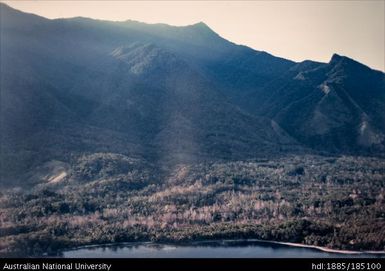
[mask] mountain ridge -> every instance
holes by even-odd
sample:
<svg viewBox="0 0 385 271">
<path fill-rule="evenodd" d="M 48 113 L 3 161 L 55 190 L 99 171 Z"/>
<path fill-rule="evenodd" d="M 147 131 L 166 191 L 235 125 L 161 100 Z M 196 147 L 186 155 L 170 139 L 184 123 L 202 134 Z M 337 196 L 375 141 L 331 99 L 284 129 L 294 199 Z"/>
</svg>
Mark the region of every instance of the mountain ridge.
<svg viewBox="0 0 385 271">
<path fill-rule="evenodd" d="M 1 156 L 1 179 L 20 180 L 36 167 L 52 159 L 69 162 L 72 157 L 94 152 L 120 153 L 128 156 L 144 158 L 160 166 L 211 160 L 241 160 L 297 153 L 318 153 L 380 155 L 384 149 L 385 119 L 384 74 L 348 58 L 335 54 L 328 63 L 311 61 L 295 62 L 225 40 L 203 23 L 182 27 L 84 19 L 59 19 L 51 20 L 20 12 L 1 4 L 1 48 Z"/>
<path fill-rule="evenodd" d="M 46 21 L 72 21 L 83 20 L 93 22 L 99 22 L 117 24 L 122 24 L 126 23 L 148 27 L 159 26 L 159 27 L 179 29 L 181 30 L 190 28 L 195 29 L 203 29 L 208 30 L 213 34 L 230 43 L 235 44 L 230 41 L 225 39 L 218 34 L 209 27 L 205 22 L 201 21 L 191 24 L 181 26 L 177 26 L 165 23 L 148 23 L 130 19 L 114 21 L 110 20 L 92 18 L 81 16 L 70 17 L 50 19 L 43 16 L 32 13 L 17 10 L 4 3 L 0 3 L 0 7 L 6 10 L 19 15 L 22 14 L 26 14 L 30 16 L 42 19 Z M 367 67 L 374 71 L 385 73 L 380 70 L 374 69 L 363 63 L 355 60 L 344 55 L 337 53 L 333 53 L 329 61 L 330 63 L 334 58 L 339 59 L 348 59 Z M 246 45 L 236 44 L 236 45 L 250 49 L 256 52 L 265 53 L 272 56 L 287 60 L 289 59 L 282 56 L 275 56 L 265 51 L 259 51 Z M 310 61 L 320 63 L 328 63 L 329 62 L 325 62 L 315 61 L 309 59 L 307 60 L 297 61 L 289 60 L 292 62 L 298 64 Z"/>
</svg>

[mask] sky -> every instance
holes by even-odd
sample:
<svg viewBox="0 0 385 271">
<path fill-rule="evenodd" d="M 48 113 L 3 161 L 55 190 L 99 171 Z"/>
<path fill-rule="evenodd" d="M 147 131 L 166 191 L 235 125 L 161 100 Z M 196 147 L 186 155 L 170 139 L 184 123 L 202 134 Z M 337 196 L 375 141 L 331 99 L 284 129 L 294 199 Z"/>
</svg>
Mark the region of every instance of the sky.
<svg viewBox="0 0 385 271">
<path fill-rule="evenodd" d="M 236 43 L 246 45 L 257 50 L 263 50 L 275 55 L 297 61 L 308 59 L 324 62 L 328 62 L 334 52 L 350 57 L 375 69 L 385 71 L 385 0 L 351 0 L 293 1 L 289 0 L 281 1 L 196 1 L 132 1 L 128 0 L 114 1 L 72 1 L 32 0 L 26 1 L 15 0 L 11 1 L 1 1 L 17 9 L 50 18 L 63 18 L 80 16 L 106 20 L 121 21 L 130 19 L 150 23 L 164 23 L 180 26 L 189 25 L 202 21 L 224 38 Z"/>
</svg>

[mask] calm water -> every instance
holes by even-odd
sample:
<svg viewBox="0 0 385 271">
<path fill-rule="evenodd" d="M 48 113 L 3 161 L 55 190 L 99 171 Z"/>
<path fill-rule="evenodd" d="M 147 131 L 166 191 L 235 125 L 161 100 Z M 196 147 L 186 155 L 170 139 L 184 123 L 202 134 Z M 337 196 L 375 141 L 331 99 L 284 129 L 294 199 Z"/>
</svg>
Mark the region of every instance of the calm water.
<svg viewBox="0 0 385 271">
<path fill-rule="evenodd" d="M 300 258 L 351 257 L 384 257 L 385 255 L 365 254 L 343 254 L 323 252 L 315 249 L 294 247 L 257 241 L 217 241 L 215 242 L 202 242 L 185 245 L 179 245 L 144 243 L 126 244 L 105 246 L 87 247 L 63 252 L 63 257 L 74 258 L 78 257 L 87 258 L 289 258 L 293 257 Z"/>
</svg>

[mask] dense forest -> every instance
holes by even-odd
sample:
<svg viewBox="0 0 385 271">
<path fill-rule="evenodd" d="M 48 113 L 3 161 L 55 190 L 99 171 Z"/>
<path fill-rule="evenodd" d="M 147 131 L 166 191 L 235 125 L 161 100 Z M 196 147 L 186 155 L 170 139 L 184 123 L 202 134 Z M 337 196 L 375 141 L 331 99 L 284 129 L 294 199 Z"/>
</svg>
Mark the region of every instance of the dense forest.
<svg viewBox="0 0 385 271">
<path fill-rule="evenodd" d="M 174 167 L 166 167 L 160 172 L 152 165 L 141 160 L 110 153 L 97 153 L 74 158 L 64 174 L 59 172 L 57 177 L 44 182 L 37 182 L 27 193 L 25 189 L 10 188 L 0 192 L 0 256 L 23 256 L 60 255 L 61 250 L 82 245 L 137 241 L 172 242 L 188 242 L 200 240 L 252 238 L 309 244 L 339 249 L 364 250 L 385 250 L 385 159 L 343 156 L 339 157 L 307 156 L 292 155 L 281 158 L 230 162 L 216 162 L 200 164 L 180 164 Z"/>
</svg>

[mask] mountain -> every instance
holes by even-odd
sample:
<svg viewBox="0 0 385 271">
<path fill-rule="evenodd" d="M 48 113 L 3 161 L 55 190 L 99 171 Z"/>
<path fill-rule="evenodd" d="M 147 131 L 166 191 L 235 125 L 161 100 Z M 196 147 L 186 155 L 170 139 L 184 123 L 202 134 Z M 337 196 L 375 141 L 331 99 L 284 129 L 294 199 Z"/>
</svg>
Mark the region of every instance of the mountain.
<svg viewBox="0 0 385 271">
<path fill-rule="evenodd" d="M 385 76 L 382 72 L 373 70 L 347 57 L 334 54 L 329 63 L 318 63 L 306 61 L 293 67 L 278 79 L 270 83 L 261 91 L 252 93 L 248 98 L 249 102 L 247 106 L 254 114 L 271 118 L 281 125 L 285 130 L 299 141 L 312 148 L 337 153 L 380 153 L 384 151 L 385 127 Z"/>
<path fill-rule="evenodd" d="M 87 153 L 109 152 L 144 158 L 154 163 L 162 165 L 217 159 L 244 159 L 262 155 L 273 155 L 287 149 L 301 150 L 300 146 L 275 123 L 267 118 L 250 115 L 231 103 L 220 91 L 217 85 L 198 68 L 196 63 L 188 63 L 191 56 L 181 57 L 182 52 L 165 45 L 169 39 L 186 41 L 185 36 L 194 35 L 198 37 L 192 46 L 203 46 L 203 42 L 199 43 L 199 38 L 206 39 L 206 28 L 200 24 L 182 29 L 159 25 L 154 26 L 155 30 L 165 27 L 164 38 L 160 30 L 153 34 L 144 26 L 135 22 L 114 23 L 78 18 L 66 20 L 50 20 L 16 11 L 3 4 L 1 8 L 1 131 L 1 170 L 3 182 L 8 183 L 23 179 L 26 174 L 42 164 L 55 160 L 69 162 L 75 157 Z M 214 39 L 223 40 L 216 35 Z"/>
<path fill-rule="evenodd" d="M 84 246 L 136 242 L 187 243 L 196 241 L 251 239 L 297 243 L 333 249 L 383 252 L 385 247 L 384 227 L 385 185 L 385 75 L 345 56 L 333 55 L 327 64 L 308 60 L 298 63 L 233 43 L 222 38 L 202 22 L 182 28 L 163 24 L 146 24 L 134 21 L 112 22 L 79 17 L 52 20 L 18 11 L 0 2 L 0 257 L 61 257 L 65 251 Z"/>
<path fill-rule="evenodd" d="M 1 99 L 0 103 L 1 147 L 0 168 L 2 183 L 25 182 L 36 168 L 53 161 L 71 163 L 84 154 L 105 153 L 119 154 L 148 161 L 160 168 L 178 164 L 217 160 L 241 160 L 302 152 L 318 152 L 380 155 L 384 151 L 385 117 L 385 75 L 346 57 L 334 55 L 329 63 L 306 61 L 297 63 L 227 41 L 202 22 L 190 26 L 178 27 L 161 24 L 146 24 L 134 21 L 112 22 L 79 17 L 52 20 L 15 10 L 4 4 L 0 4 L 1 10 Z"/>
</svg>

